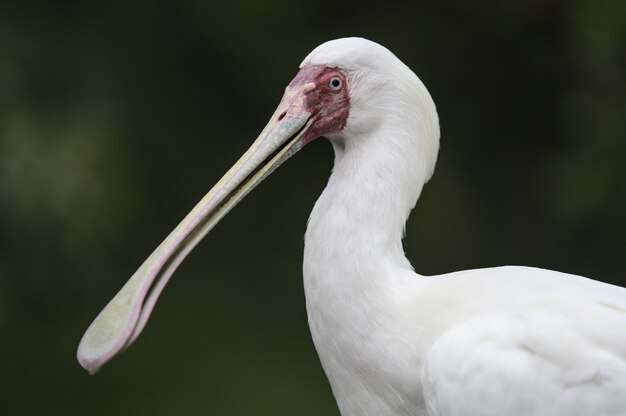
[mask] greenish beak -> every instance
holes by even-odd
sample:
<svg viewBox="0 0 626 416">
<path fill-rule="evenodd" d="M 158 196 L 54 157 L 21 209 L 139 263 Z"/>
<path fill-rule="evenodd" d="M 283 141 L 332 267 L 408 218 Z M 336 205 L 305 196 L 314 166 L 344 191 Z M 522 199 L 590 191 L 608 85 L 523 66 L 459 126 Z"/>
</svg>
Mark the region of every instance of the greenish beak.
<svg viewBox="0 0 626 416">
<path fill-rule="evenodd" d="M 304 99 L 306 91 L 312 88 L 312 84 L 305 84 L 296 88 L 288 87 L 276 111 L 265 128 L 249 149 L 178 225 L 145 261 L 90 325 L 83 337 L 77 351 L 78 362 L 90 373 L 94 374 L 108 361 L 131 344 L 141 333 L 161 292 L 178 266 L 195 246 L 240 200 L 275 169 L 303 146 L 304 137 L 312 122 L 311 112 L 307 110 Z"/>
</svg>

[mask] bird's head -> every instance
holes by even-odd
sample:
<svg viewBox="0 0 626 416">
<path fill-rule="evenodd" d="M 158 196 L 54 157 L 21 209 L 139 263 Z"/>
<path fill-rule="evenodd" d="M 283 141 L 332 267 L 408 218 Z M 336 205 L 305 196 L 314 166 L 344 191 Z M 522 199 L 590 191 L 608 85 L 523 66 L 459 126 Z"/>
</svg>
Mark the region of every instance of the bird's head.
<svg viewBox="0 0 626 416">
<path fill-rule="evenodd" d="M 164 286 L 177 267 L 198 242 L 250 191 L 276 168 L 305 145 L 324 135 L 340 146 L 367 145 L 367 140 L 390 140 L 385 145 L 400 148 L 399 152 L 421 154 L 423 175 L 427 179 L 434 167 L 438 146 L 438 122 L 434 105 L 424 86 L 410 69 L 385 48 L 373 42 L 359 38 L 345 38 L 324 43 L 311 52 L 300 65 L 300 70 L 287 87 L 278 107 L 265 128 L 250 148 L 182 221 L 141 266 L 89 327 L 82 340 L 78 350 L 78 359 L 82 366 L 92 373 L 133 342 L 143 329 Z M 382 128 L 391 135 L 371 135 Z M 407 142 L 397 146 L 393 142 Z"/>
<path fill-rule="evenodd" d="M 309 122 L 303 135 L 302 146 L 323 135 L 341 147 L 363 146 L 368 138 L 376 136 L 377 146 L 388 149 L 401 147 L 403 152 L 415 155 L 417 163 L 423 167 L 423 177 L 429 178 L 434 168 L 439 146 L 439 123 L 435 106 L 428 91 L 416 75 L 388 49 L 374 42 L 361 38 L 344 38 L 326 42 L 313 50 L 300 65 L 300 70 L 287 87 L 279 108 L 281 117 L 290 118 L 299 118 L 301 123 Z M 382 127 L 387 134 L 377 134 Z"/>
<path fill-rule="evenodd" d="M 284 117 L 299 116 L 301 112 L 311 118 L 311 123 L 303 138 L 303 144 L 306 144 L 321 136 L 341 131 L 346 125 L 350 110 L 350 100 L 349 91 L 346 84 L 346 74 L 339 69 L 323 65 L 306 65 L 299 72 L 286 89 L 282 102 L 286 104 L 286 109 L 279 117 L 280 122 Z M 298 101 L 302 100 L 302 106 Z M 291 104 L 297 102 L 296 106 Z"/>
</svg>

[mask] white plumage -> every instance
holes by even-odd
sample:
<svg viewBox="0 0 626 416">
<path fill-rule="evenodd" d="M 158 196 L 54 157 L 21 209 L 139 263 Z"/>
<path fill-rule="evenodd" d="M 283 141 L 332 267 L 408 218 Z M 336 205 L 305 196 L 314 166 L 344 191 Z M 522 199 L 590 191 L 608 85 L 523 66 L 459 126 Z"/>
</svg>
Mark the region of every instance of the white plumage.
<svg viewBox="0 0 626 416">
<path fill-rule="evenodd" d="M 439 144 L 439 128 L 436 110 L 429 93 L 414 73 L 384 47 L 361 38 L 332 40 L 318 47 L 304 60 L 300 72 L 289 85 L 277 111 L 252 147 L 154 252 L 92 324 L 82 340 L 78 353 L 80 363 L 93 373 L 139 335 L 161 290 L 180 262 L 195 245 L 244 195 L 298 149 L 321 134 L 329 138 L 335 151 L 335 164 L 327 186 L 315 205 L 306 232 L 303 270 L 307 312 L 313 339 L 343 416 L 626 416 L 626 289 L 563 273 L 527 267 L 503 267 L 465 271 L 436 276 L 417 275 L 403 253 L 402 241 L 405 223 L 435 165 Z"/>
<path fill-rule="evenodd" d="M 555 416 L 626 415 L 626 289 L 584 278 L 542 269 L 523 267 L 503 267 L 465 271 L 437 276 L 416 275 L 404 255 L 401 242 L 405 222 L 433 168 L 437 154 L 439 133 L 436 110 L 428 93 L 416 76 L 385 48 L 363 39 L 341 39 L 318 46 L 304 62 L 347 68 L 354 104 L 345 130 L 328 136 L 335 150 L 335 164 L 329 182 L 311 214 L 305 240 L 304 279 L 309 322 L 315 344 L 343 416 L 397 416 L 402 415 L 457 416 Z"/>
</svg>

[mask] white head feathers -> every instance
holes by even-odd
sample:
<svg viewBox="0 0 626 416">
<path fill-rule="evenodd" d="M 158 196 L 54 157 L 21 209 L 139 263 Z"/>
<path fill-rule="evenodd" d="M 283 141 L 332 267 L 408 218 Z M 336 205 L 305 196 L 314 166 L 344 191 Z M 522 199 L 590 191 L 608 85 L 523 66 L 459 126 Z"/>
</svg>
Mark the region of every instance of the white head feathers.
<svg viewBox="0 0 626 416">
<path fill-rule="evenodd" d="M 406 141 L 402 143 L 387 143 L 402 146 L 406 152 L 417 152 L 419 167 L 424 180 L 428 180 L 433 173 L 439 147 L 439 123 L 435 105 L 427 89 L 416 75 L 388 49 L 374 42 L 362 38 L 352 37 L 329 41 L 317 47 L 305 58 L 300 67 L 308 65 L 324 65 L 341 69 L 347 74 L 350 91 L 351 109 L 346 128 L 340 133 L 328 136 L 332 140 L 338 140 L 350 145 L 345 139 L 355 134 L 361 136 L 365 133 L 374 131 L 381 127 L 389 130 L 391 140 Z"/>
</svg>

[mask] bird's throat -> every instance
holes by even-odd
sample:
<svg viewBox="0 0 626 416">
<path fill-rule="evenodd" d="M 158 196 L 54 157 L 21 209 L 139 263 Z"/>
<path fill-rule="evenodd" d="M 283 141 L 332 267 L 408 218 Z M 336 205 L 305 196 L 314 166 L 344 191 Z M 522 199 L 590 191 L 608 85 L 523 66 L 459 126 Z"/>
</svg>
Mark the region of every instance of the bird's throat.
<svg viewBox="0 0 626 416">
<path fill-rule="evenodd" d="M 371 162 L 369 166 L 355 166 L 349 151 L 337 156 L 329 183 L 317 202 L 310 217 L 305 238 L 304 270 L 304 283 L 310 330 L 323 366 L 340 405 L 344 402 L 341 397 L 351 397 L 350 403 L 367 403 L 372 396 L 390 388 L 399 389 L 377 374 L 397 367 L 400 374 L 402 365 L 395 357 L 404 355 L 388 348 L 402 349 L 406 344 L 398 332 L 402 298 L 411 291 L 416 276 L 404 254 L 401 241 L 405 221 L 412 205 L 396 197 L 398 182 L 393 176 L 394 170 L 381 171 L 381 166 Z M 356 408 L 344 414 L 371 414 Z M 380 414 L 401 414 L 388 410 L 378 409 Z"/>
</svg>

